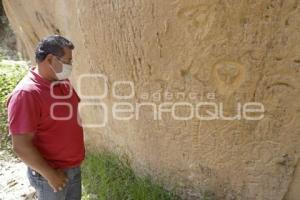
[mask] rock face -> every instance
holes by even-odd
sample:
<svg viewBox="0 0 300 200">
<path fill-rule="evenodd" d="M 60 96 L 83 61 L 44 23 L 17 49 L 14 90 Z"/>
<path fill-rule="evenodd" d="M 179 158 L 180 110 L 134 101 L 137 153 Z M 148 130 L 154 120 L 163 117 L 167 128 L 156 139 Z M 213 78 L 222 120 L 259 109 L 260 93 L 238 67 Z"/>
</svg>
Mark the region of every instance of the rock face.
<svg viewBox="0 0 300 200">
<path fill-rule="evenodd" d="M 185 199 L 198 199 L 205 193 L 213 196 L 217 199 L 268 200 L 297 200 L 300 195 L 300 168 L 299 164 L 300 124 L 300 2 L 296 0 L 267 0 L 263 1 L 235 0 L 218 1 L 214 0 L 116 0 L 71 0 L 59 1 L 33 0 L 29 1 L 13 0 L 3 0 L 5 10 L 12 26 L 19 38 L 26 45 L 26 50 L 32 59 L 35 46 L 42 37 L 51 34 L 61 34 L 70 38 L 75 43 L 74 58 L 74 71 L 72 81 L 82 99 L 81 116 L 85 126 L 86 145 L 93 150 L 106 148 L 127 154 L 131 160 L 137 172 L 150 174 L 163 182 L 168 188 L 176 187 Z M 250 120 L 243 115 L 240 119 L 230 120 L 220 116 L 235 116 L 240 105 L 245 112 L 247 102 L 256 102 L 264 106 L 264 117 L 259 120 Z M 206 111 L 215 113 L 214 106 L 218 107 L 218 118 L 213 120 L 201 120 L 198 116 L 210 115 Z M 199 102 L 209 102 L 200 109 L 195 111 Z M 120 107 L 129 111 L 134 113 L 120 113 Z M 158 114 L 154 112 L 155 108 L 159 109 Z"/>
</svg>

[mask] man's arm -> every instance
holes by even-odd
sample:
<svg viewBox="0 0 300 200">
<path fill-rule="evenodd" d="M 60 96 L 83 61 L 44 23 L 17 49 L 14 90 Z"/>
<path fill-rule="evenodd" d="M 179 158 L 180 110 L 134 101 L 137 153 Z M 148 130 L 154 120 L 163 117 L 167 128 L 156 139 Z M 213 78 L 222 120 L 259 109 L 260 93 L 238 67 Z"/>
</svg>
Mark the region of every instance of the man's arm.
<svg viewBox="0 0 300 200">
<path fill-rule="evenodd" d="M 12 139 L 13 149 L 14 151 L 20 158 L 25 164 L 36 171 L 49 181 L 48 182 L 55 192 L 62 189 L 66 184 L 68 180 L 68 179 L 62 170 L 56 170 L 49 166 L 48 164 L 37 149 L 33 144 L 32 141 L 33 137 L 33 133 L 27 133 L 25 134 L 16 134 L 12 135 Z"/>
</svg>

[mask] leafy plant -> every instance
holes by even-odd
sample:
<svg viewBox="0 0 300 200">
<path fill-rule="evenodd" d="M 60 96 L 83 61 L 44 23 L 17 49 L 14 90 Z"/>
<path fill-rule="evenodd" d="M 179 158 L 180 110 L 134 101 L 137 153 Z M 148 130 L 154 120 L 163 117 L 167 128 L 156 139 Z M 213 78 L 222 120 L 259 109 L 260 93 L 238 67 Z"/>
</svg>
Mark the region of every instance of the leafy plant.
<svg viewBox="0 0 300 200">
<path fill-rule="evenodd" d="M 24 61 L 22 66 L 20 63 L 22 62 L 6 61 L 2 60 L 1 62 L 0 60 L 0 133 L 1 149 L 10 149 L 9 146 L 10 145 L 9 140 L 8 134 L 7 117 L 7 108 L 6 104 L 8 96 L 12 91 L 20 80 L 22 79 L 25 74 L 27 70 L 24 66 L 25 62 Z"/>
<path fill-rule="evenodd" d="M 82 177 L 84 192 L 83 199 L 86 200 L 92 199 L 103 200 L 179 200 L 180 198 L 173 193 L 164 189 L 160 186 L 152 182 L 150 177 L 140 177 L 136 176 L 130 166 L 128 161 L 122 161 L 115 155 L 111 153 L 104 152 L 99 154 L 88 154 L 86 159 L 83 165 L 82 173 Z"/>
</svg>

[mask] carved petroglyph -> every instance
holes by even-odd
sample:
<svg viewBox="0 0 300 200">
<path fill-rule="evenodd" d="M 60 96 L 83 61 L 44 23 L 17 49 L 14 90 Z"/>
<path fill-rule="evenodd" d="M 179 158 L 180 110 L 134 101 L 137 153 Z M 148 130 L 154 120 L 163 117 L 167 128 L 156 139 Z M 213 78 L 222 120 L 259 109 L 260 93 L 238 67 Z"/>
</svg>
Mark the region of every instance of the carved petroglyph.
<svg viewBox="0 0 300 200">
<path fill-rule="evenodd" d="M 3 0 L 10 21 L 25 46 L 28 55 L 32 55 L 38 39 L 42 36 L 59 32 L 72 40 L 76 47 L 74 64 L 76 72 L 72 78 L 78 93 L 82 91 L 80 97 L 103 94 L 103 81 L 90 84 L 88 79 L 84 79 L 81 86 L 78 81 L 82 74 L 102 74 L 107 76 L 108 96 L 102 100 L 96 101 L 87 99 L 83 102 L 102 103 L 108 106 L 107 121 L 106 126 L 101 128 L 85 128 L 89 150 L 110 150 L 124 154 L 130 153 L 130 162 L 141 174 L 148 173 L 156 180 L 162 180 L 166 187 L 179 189 L 178 194 L 185 194 L 186 199 L 202 199 L 204 190 L 216 192 L 216 199 L 233 199 L 282 200 L 291 181 L 294 186 L 295 199 L 299 199 L 299 176 L 293 175 L 295 156 L 299 159 L 300 101 L 300 60 L 299 31 L 300 7 L 292 8 L 297 0 L 276 1 L 224 0 L 176 0 L 158 1 L 140 0 L 109 1 L 89 0 L 62 1 L 54 0 L 45 7 L 45 1 L 33 1 L 29 6 L 26 0 Z M 173 120 L 168 103 L 164 108 L 161 120 L 153 120 L 153 106 L 143 106 L 136 110 L 136 104 L 146 102 L 157 106 L 167 103 L 187 102 L 193 105 L 203 102 L 215 102 L 226 117 L 236 116 L 238 102 L 242 105 L 250 101 L 261 103 L 265 106 L 264 118 L 258 121 L 244 120 L 200 120 L 196 118 L 184 121 Z M 121 80 L 134 82 L 135 96 L 129 100 L 121 100 L 112 97 L 112 84 Z M 138 119 L 123 121 L 115 119 L 110 111 L 113 105 L 122 102 L 133 104 L 134 113 L 139 113 Z M 103 111 L 87 105 L 80 113 L 83 123 L 100 125 L 103 121 Z M 187 116 L 188 106 L 179 106 L 175 115 Z M 209 115 L 212 111 L 209 107 L 196 114 Z M 172 93 L 173 98 L 165 97 L 165 92 Z M 187 96 L 193 93 L 198 94 L 195 99 Z M 124 94 L 117 89 L 116 94 Z M 191 194 L 200 194 L 191 198 Z M 288 194 L 286 200 L 292 200 Z"/>
<path fill-rule="evenodd" d="M 270 76 L 266 76 L 262 81 L 258 89 L 257 94 L 257 100 L 261 101 L 265 105 L 266 111 L 266 117 L 271 118 L 275 127 L 282 127 L 280 126 L 288 127 L 295 122 L 296 118 L 296 111 L 300 106 L 299 101 L 293 101 L 295 95 L 299 93 L 299 88 L 298 83 L 299 81 L 297 77 L 293 78 L 292 75 L 288 76 L 282 76 L 282 74 L 278 74 Z"/>
<path fill-rule="evenodd" d="M 245 79 L 246 73 L 245 67 L 241 64 L 236 62 L 228 61 L 220 61 L 213 66 L 212 77 L 216 87 L 219 94 L 224 95 L 229 95 L 239 88 L 244 79 Z"/>
<path fill-rule="evenodd" d="M 186 25 L 186 31 L 191 34 L 195 34 L 195 39 L 197 39 L 201 40 L 207 35 L 210 30 L 215 19 L 214 5 L 201 4 L 199 5 L 193 5 L 181 8 L 178 9 L 177 13 L 177 17 L 183 21 Z"/>
</svg>

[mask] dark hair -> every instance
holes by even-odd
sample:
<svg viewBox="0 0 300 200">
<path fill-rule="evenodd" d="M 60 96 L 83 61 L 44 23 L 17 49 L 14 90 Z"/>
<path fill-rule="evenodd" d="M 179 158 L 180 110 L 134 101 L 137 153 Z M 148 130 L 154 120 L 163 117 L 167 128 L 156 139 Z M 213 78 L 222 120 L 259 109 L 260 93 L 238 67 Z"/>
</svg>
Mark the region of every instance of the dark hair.
<svg viewBox="0 0 300 200">
<path fill-rule="evenodd" d="M 62 36 L 56 35 L 52 35 L 42 39 L 38 44 L 36 48 L 35 54 L 36 62 L 39 63 L 43 61 L 46 57 L 48 54 L 52 54 L 56 56 L 60 57 L 64 56 L 64 48 L 66 47 L 72 50 L 74 49 L 74 47 L 73 43 L 64 37 Z"/>
</svg>

